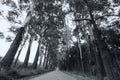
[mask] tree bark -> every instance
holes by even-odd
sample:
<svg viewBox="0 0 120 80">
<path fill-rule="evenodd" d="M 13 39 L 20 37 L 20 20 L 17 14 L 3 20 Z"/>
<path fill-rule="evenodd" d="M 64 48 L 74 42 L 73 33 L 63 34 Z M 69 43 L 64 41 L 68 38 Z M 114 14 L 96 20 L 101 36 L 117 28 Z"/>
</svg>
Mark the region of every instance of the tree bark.
<svg viewBox="0 0 120 80">
<path fill-rule="evenodd" d="M 49 53 L 46 59 L 48 60 L 46 60 L 45 69 L 48 69 L 49 59 L 50 58 L 49 55 Z"/>
<path fill-rule="evenodd" d="M 100 56 L 101 56 L 103 61 L 104 67 L 107 75 L 109 79 L 110 80 L 116 80 L 113 73 L 112 72 L 112 65 L 110 57 L 107 49 L 106 48 L 106 47 L 101 39 L 101 33 L 98 29 L 96 23 L 94 19 L 94 17 L 92 13 L 92 11 L 89 6 L 89 4 L 87 0 L 84 0 L 84 1 L 86 4 L 87 5 L 90 16 L 92 24 L 93 24 L 94 29 L 93 30 L 95 39 L 96 37 L 96 42 L 98 47 L 99 53 L 98 51 L 99 55 Z M 100 78 L 103 80 L 102 77 Z M 96 56 L 98 56 L 97 54 Z"/>
<path fill-rule="evenodd" d="M 22 45 L 20 50 L 19 51 L 15 61 L 14 66 L 15 67 L 18 61 L 18 59 L 23 48 L 25 44 L 27 39 L 25 39 L 23 45 Z"/>
<path fill-rule="evenodd" d="M 81 61 L 80 59 L 81 63 L 81 68 L 82 72 L 84 72 L 84 68 L 83 59 L 82 55 L 83 57 L 82 52 L 81 45 L 79 35 L 78 35 L 77 39 L 78 37 L 78 44 L 80 56 Z"/>
<path fill-rule="evenodd" d="M 37 51 L 35 56 L 34 61 L 32 65 L 32 68 L 35 69 L 37 68 L 37 64 L 40 52 L 40 47 L 41 43 L 39 39 Z"/>
<path fill-rule="evenodd" d="M 44 69 L 46 64 L 47 58 L 47 54 L 48 50 L 47 52 L 48 48 L 48 44 L 46 45 L 45 56 L 43 65 Z"/>
<path fill-rule="evenodd" d="M 1 68 L 8 69 L 10 68 L 14 59 L 16 53 L 18 49 L 20 44 L 21 44 L 23 34 L 25 33 L 25 28 L 23 27 L 22 26 L 19 30 L 19 31 L 15 38 L 8 51 L 3 59 L 1 60 L 0 65 Z"/>
<path fill-rule="evenodd" d="M 30 55 L 30 53 L 32 42 L 32 36 L 29 41 L 29 44 L 26 56 L 24 61 L 22 65 L 23 69 L 24 68 L 28 67 L 28 63 Z"/>
</svg>

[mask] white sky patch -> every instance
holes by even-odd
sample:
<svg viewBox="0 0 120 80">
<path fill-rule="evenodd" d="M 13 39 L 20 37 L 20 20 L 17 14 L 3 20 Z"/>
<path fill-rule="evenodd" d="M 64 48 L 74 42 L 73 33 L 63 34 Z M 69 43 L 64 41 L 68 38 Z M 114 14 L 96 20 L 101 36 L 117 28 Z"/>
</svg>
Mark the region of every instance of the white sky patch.
<svg viewBox="0 0 120 80">
<path fill-rule="evenodd" d="M 73 14 L 74 13 L 70 13 L 65 16 L 66 22 L 66 26 L 67 24 L 69 28 L 70 27 L 72 30 L 72 32 L 75 28 L 76 27 L 75 22 L 73 22 L 74 17 L 75 18 Z"/>
<path fill-rule="evenodd" d="M 73 42 L 77 42 L 77 38 L 74 36 L 72 36 L 72 38 Z"/>
<path fill-rule="evenodd" d="M 5 55 L 7 52 L 9 48 L 11 43 L 10 42 L 6 42 L 5 39 L 0 39 L 0 56 L 5 56 Z"/>
<path fill-rule="evenodd" d="M 0 18 L 0 31 L 3 32 L 8 32 L 8 27 L 9 29 L 11 25 L 10 24 L 8 21 L 1 17 Z"/>
<path fill-rule="evenodd" d="M 86 42 L 86 41 L 81 39 L 80 42 L 81 40 L 81 44 L 87 43 Z"/>
<path fill-rule="evenodd" d="M 4 5 L 0 3 L 0 11 L 4 12 L 3 13 L 2 15 L 4 16 L 8 15 L 8 11 L 11 11 L 13 9 L 11 7 Z"/>
<path fill-rule="evenodd" d="M 8 35 L 8 34 L 12 36 L 13 36 L 15 35 L 10 32 L 9 31 L 8 27 L 9 29 L 11 26 L 9 22 L 7 20 L 0 16 L 0 32 L 3 32 L 5 37 L 9 36 Z M 5 56 L 5 55 L 7 52 L 12 42 L 6 42 L 6 40 L 4 39 L 0 39 L 0 56 Z"/>
<path fill-rule="evenodd" d="M 26 11 L 22 11 L 21 16 L 19 18 L 22 22 L 22 24 L 25 19 L 27 15 Z"/>
<path fill-rule="evenodd" d="M 65 16 L 65 23 L 68 27 L 72 29 L 72 32 L 74 30 L 76 26 L 75 23 L 74 21 L 73 23 L 73 21 L 75 17 L 74 18 L 74 13 L 70 12 L 72 13 L 70 13 Z M 62 11 L 67 12 L 70 10 L 70 6 L 69 3 L 65 2 L 67 1 L 65 0 L 62 6 Z"/>
<path fill-rule="evenodd" d="M 67 4 L 65 0 L 62 6 L 62 11 L 63 11 L 67 12 L 70 8 L 69 9 L 69 5 L 68 2 Z"/>
<path fill-rule="evenodd" d="M 33 62 L 33 61 L 35 57 L 38 46 L 38 41 L 33 41 L 31 49 L 30 59 L 29 62 Z"/>
</svg>

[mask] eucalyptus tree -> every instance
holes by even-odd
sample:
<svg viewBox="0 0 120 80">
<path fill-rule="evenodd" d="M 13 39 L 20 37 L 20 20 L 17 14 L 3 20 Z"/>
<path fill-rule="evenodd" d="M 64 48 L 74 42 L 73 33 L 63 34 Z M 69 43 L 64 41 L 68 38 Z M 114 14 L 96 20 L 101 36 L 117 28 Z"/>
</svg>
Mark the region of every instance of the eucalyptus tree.
<svg viewBox="0 0 120 80">
<path fill-rule="evenodd" d="M 47 63 L 48 51 L 48 44 L 46 44 L 45 52 L 44 56 L 46 57 L 44 57 L 43 68 L 45 69 Z"/>
<path fill-rule="evenodd" d="M 62 58 L 62 59 L 59 64 L 60 64 L 60 69 L 62 70 L 75 71 L 73 70 L 82 71 L 82 68 L 80 66 L 82 65 L 81 62 L 79 51 L 78 45 L 79 44 L 75 43 L 74 46 L 73 46 L 69 48 L 69 52 L 65 51 L 67 52 L 64 57 L 66 58 Z"/>
<path fill-rule="evenodd" d="M 39 5 L 39 6 L 37 6 L 35 9 L 37 16 L 39 16 L 37 20 L 32 22 L 36 22 L 33 24 L 35 26 L 36 25 L 39 27 L 35 29 L 37 34 L 40 36 L 40 40 L 43 41 L 44 38 L 46 41 L 50 38 L 52 37 L 56 37 L 60 35 L 59 30 L 63 24 L 63 17 L 59 17 L 62 16 L 62 11 L 61 7 L 62 5 L 60 1 L 56 1 L 52 0 L 53 1 L 40 1 Z M 36 56 L 36 60 L 38 60 L 38 56 Z M 44 29 L 42 30 L 37 29 L 39 28 Z M 37 64 L 37 61 L 34 62 Z M 60 2 L 60 4 L 57 3 Z M 44 5 L 42 6 L 40 6 L 40 5 Z M 38 53 L 35 54 L 38 55 Z M 47 43 L 49 44 L 48 41 Z M 39 4 L 35 4 L 37 5 Z M 41 9 L 42 7 L 42 11 Z"/>
<path fill-rule="evenodd" d="M 28 38 L 28 34 L 25 38 L 22 39 L 24 39 L 22 45 L 21 43 L 21 47 L 19 51 L 18 52 L 16 59 L 14 63 L 15 68 L 19 59 L 20 54 L 22 50 L 23 49 L 26 42 Z"/>
<path fill-rule="evenodd" d="M 59 43 L 59 39 L 62 38 L 58 35 L 62 33 L 57 30 L 52 30 L 51 28 L 50 33 L 50 34 L 45 35 L 46 39 L 48 44 L 47 43 L 48 47 L 48 52 L 46 58 L 47 59 L 45 63 L 47 69 L 48 61 L 51 61 L 48 63 L 52 63 L 50 64 L 55 67 L 56 66 L 58 65 L 56 65 L 58 63 L 54 61 L 57 61 L 57 58 L 58 49 L 59 45 L 58 47 Z M 55 58 L 56 60 L 54 60 Z M 47 30 L 47 32 L 48 32 L 48 31 Z M 56 64 L 55 64 L 55 63 L 56 63 Z"/>
<path fill-rule="evenodd" d="M 74 30 L 74 34 L 77 37 L 77 43 L 78 43 L 79 51 L 80 52 L 80 60 L 82 65 L 81 66 L 78 66 L 82 68 L 82 72 L 84 72 L 84 67 L 83 64 L 85 64 L 83 63 L 83 51 L 82 51 L 82 47 L 81 46 L 83 46 L 81 45 L 81 38 L 83 34 L 82 32 L 85 32 L 85 31 L 82 31 L 82 29 L 80 29 L 80 26 L 82 26 L 82 25 L 80 25 L 78 26 L 78 24 Z M 79 35 L 82 34 L 82 35 Z M 81 32 L 81 33 L 80 33 Z"/>
<path fill-rule="evenodd" d="M 34 62 L 33 60 L 32 68 L 36 69 L 37 67 L 39 57 L 41 57 L 42 53 L 41 54 L 42 49 L 41 48 L 43 44 L 44 46 L 43 42 L 45 41 L 43 34 L 44 36 L 44 32 L 46 29 L 46 27 L 42 26 L 44 27 L 39 27 L 35 29 L 37 34 L 39 35 L 38 46 L 37 51 L 35 55 Z M 41 58 L 40 63 L 42 60 Z M 39 28 L 41 29 L 38 29 Z"/>
<path fill-rule="evenodd" d="M 113 64 L 112 66 L 113 61 L 111 64 L 111 59 L 108 48 L 104 47 L 107 46 L 105 42 L 102 39 L 101 31 L 99 27 L 98 27 L 100 23 L 100 22 L 97 20 L 101 18 L 101 15 L 96 14 L 98 11 L 98 13 L 102 13 L 103 17 L 102 18 L 109 15 L 104 14 L 104 12 L 107 6 L 108 8 L 109 6 L 109 2 L 107 0 L 101 1 L 90 1 L 84 0 L 78 1 L 79 0 L 74 1 L 76 2 L 72 1 L 70 3 L 74 8 L 77 11 L 74 13 L 82 14 L 80 15 L 86 14 L 86 16 L 81 18 L 77 20 L 77 19 L 74 21 L 83 21 L 87 22 L 88 21 L 92 24 L 91 28 L 92 28 L 94 39 L 95 37 L 94 41 L 95 39 L 95 44 L 97 47 L 97 52 L 95 53 L 97 64 L 97 68 L 99 69 L 97 69 L 99 72 L 99 78 L 101 78 L 101 80 L 102 80 L 102 76 L 105 76 L 101 74 L 103 73 L 102 72 L 105 68 L 106 75 L 110 78 L 108 79 L 113 80 L 113 79 L 117 80 L 117 78 L 119 79 L 118 75 L 116 79 L 115 76 L 117 75 L 112 75 L 116 73 L 116 74 L 120 74 L 113 71 Z M 103 63 L 104 69 L 101 64 Z M 109 16 L 111 16 L 110 14 Z"/>
<path fill-rule="evenodd" d="M 37 8 L 38 4 L 37 6 L 36 4 L 42 1 L 36 1 L 38 2 L 33 1 L 34 5 L 33 3 L 34 6 L 33 6 L 29 7 L 31 6 L 27 7 L 28 9 L 28 13 L 26 17 L 25 21 L 22 26 L 19 30 L 17 35 L 16 36 L 16 37 L 13 42 L 9 50 L 6 54 L 6 56 L 2 59 L 1 63 L 1 67 L 4 68 L 8 68 L 12 65 L 11 64 L 13 61 L 15 55 L 22 40 L 22 37 L 26 30 L 27 25 L 29 22 L 32 16 L 31 16 L 33 12 L 34 7 Z M 8 20 L 13 21 L 15 21 L 11 14 L 15 13 L 14 12 L 10 12 L 8 18 Z M 3 4 L 9 4 L 10 1 L 7 2 L 3 1 Z M 27 0 L 25 2 L 28 4 L 29 1 Z M 25 9 L 21 6 L 20 7 L 21 9 Z M 23 2 L 25 1 L 23 0 L 21 1 Z"/>
<path fill-rule="evenodd" d="M 11 45 L 11 46 L 5 56 L 1 61 L 0 64 L 0 68 L 7 69 L 9 69 L 10 68 L 12 63 L 14 59 L 14 57 L 19 47 L 19 46 L 21 43 L 23 36 L 24 32 L 25 34 L 25 29 L 27 25 L 29 20 L 30 20 L 30 16 L 27 16 L 26 19 L 21 28 L 19 28 L 18 32 L 12 44 Z M 8 18 L 8 20 L 12 21 L 14 20 L 9 19 L 9 17 L 11 17 L 10 15 Z M 5 2 L 2 4 L 6 3 L 6 4 L 9 2 Z"/>
<path fill-rule="evenodd" d="M 34 31 L 31 27 L 28 27 L 32 29 L 29 29 L 28 33 L 30 33 L 30 36 L 28 48 L 25 59 L 22 65 L 23 69 L 24 68 L 28 67 L 28 63 L 30 55 L 32 44 L 34 38 L 35 40 L 36 35 Z"/>
<path fill-rule="evenodd" d="M 105 41 L 104 44 L 102 39 L 101 41 L 101 33 L 97 26 L 96 21 L 94 19 L 93 10 L 91 9 L 89 4 L 88 1 L 84 0 L 84 1 L 86 4 L 87 5 L 89 14 L 94 28 L 93 31 L 94 35 L 97 40 L 96 40 L 98 47 L 99 51 L 100 49 L 100 54 L 103 60 L 104 67 L 107 75 L 110 80 L 114 80 L 112 79 L 117 80 L 119 80 L 117 78 L 118 78 L 120 77 L 118 75 L 117 77 L 116 79 L 115 77 L 115 75 L 112 75 L 116 73 L 111 70 L 113 70 L 113 66 L 111 62 L 111 58 L 109 52 L 110 51 L 106 48 Z M 102 44 L 102 45 L 101 46 L 101 44 Z"/>
</svg>

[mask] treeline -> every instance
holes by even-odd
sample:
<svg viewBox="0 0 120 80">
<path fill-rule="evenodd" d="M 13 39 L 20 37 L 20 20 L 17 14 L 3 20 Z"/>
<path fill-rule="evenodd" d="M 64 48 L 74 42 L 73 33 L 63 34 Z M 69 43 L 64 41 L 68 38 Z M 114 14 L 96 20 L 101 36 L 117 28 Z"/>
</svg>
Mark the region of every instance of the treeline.
<svg viewBox="0 0 120 80">
<path fill-rule="evenodd" d="M 19 3 L 19 9 L 17 9 L 17 7 L 13 1 L 11 0 L 9 1 L 3 1 L 1 2 L 2 4 L 10 7 L 14 10 L 10 11 L 8 11 L 8 16 L 5 16 L 10 22 L 15 24 L 19 24 L 16 20 L 22 11 L 26 11 L 27 15 L 24 22 L 20 24 L 23 25 L 20 27 L 21 28 L 12 26 L 10 29 L 10 31 L 16 34 L 16 36 L 14 40 L 13 40 L 9 49 L 6 54 L 0 62 L 0 72 L 3 73 L 1 72 L 10 73 L 8 72 L 12 70 L 10 69 L 15 69 L 20 71 L 26 71 L 24 74 L 26 73 L 27 75 L 27 71 L 32 70 L 38 70 L 39 73 L 42 70 L 53 70 L 56 68 L 57 64 L 57 58 L 58 48 L 60 41 L 62 33 L 60 30 L 61 29 L 64 27 L 64 13 L 62 10 L 61 5 L 62 7 L 62 2 L 58 0 L 58 1 L 51 0 L 51 1 L 44 0 L 38 1 L 40 0 L 20 0 Z M 20 56 L 23 49 L 27 42 L 28 42 L 28 46 L 26 54 L 25 58 L 21 64 L 18 64 L 19 56 Z M 38 48 L 37 49 L 36 53 L 31 53 L 31 50 L 33 42 L 34 41 L 38 42 L 38 46 L 34 46 L 34 48 Z M 30 54 L 35 55 L 35 57 L 32 64 L 29 63 Z M 15 58 L 16 55 L 16 60 Z M 32 72 L 31 73 L 32 75 Z"/>
<path fill-rule="evenodd" d="M 112 80 L 119 80 L 120 78 L 120 56 L 119 51 L 120 53 L 119 44 L 120 40 L 119 39 L 120 32 L 119 31 L 119 17 L 120 19 L 119 13 L 119 9 L 118 12 L 114 9 L 117 8 L 118 10 L 119 5 L 119 1 L 113 0 L 111 2 L 108 0 L 85 0 L 68 0 L 68 4 L 69 2 L 71 11 L 73 10 L 75 17 L 74 21 L 75 21 L 77 26 L 76 27 L 74 30 L 74 34 L 72 35 L 76 36 L 77 40 L 77 42 L 76 44 L 75 42 L 73 47 L 69 47 L 66 52 L 65 59 L 61 60 L 60 67 L 61 70 L 75 71 L 74 70 L 84 73 L 97 76 L 99 80 L 105 80 L 103 79 Z M 113 18 L 113 16 L 115 20 L 116 19 L 114 22 Z"/>
</svg>

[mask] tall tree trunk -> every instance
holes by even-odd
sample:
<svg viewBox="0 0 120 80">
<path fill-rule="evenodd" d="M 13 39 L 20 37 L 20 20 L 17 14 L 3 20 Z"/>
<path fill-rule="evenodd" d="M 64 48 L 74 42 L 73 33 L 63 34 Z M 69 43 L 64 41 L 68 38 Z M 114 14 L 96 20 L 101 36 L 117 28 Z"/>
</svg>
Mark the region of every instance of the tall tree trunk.
<svg viewBox="0 0 120 80">
<path fill-rule="evenodd" d="M 23 69 L 24 68 L 28 67 L 28 63 L 30 55 L 31 46 L 32 44 L 32 38 L 33 40 L 32 36 L 29 41 L 29 44 L 26 56 L 24 61 L 22 65 Z"/>
<path fill-rule="evenodd" d="M 43 65 L 44 69 L 46 64 L 47 58 L 47 54 L 48 50 L 47 52 L 48 48 L 48 44 L 46 45 L 45 56 Z"/>
<path fill-rule="evenodd" d="M 19 51 L 14 64 L 14 67 L 16 67 L 20 54 L 23 48 L 23 45 Z"/>
<path fill-rule="evenodd" d="M 14 66 L 15 67 L 17 63 L 21 52 L 25 44 L 27 39 L 25 39 L 19 51 L 15 61 Z"/>
<path fill-rule="evenodd" d="M 8 69 L 10 68 L 14 59 L 16 53 L 18 49 L 20 44 L 21 44 L 23 34 L 25 33 L 25 28 L 23 27 L 22 26 L 19 30 L 19 31 L 15 38 L 8 51 L 3 59 L 1 60 L 0 65 L 1 68 Z"/>
<path fill-rule="evenodd" d="M 42 59 L 43 57 L 40 53 L 39 57 L 40 55 L 39 66 L 40 68 L 42 64 Z"/>
<path fill-rule="evenodd" d="M 77 38 L 78 38 L 78 44 L 80 56 L 81 61 L 80 59 L 81 63 L 81 69 L 83 73 L 84 71 L 84 67 L 83 63 L 83 59 L 82 55 L 83 57 L 82 52 L 80 40 L 79 34 Z"/>
<path fill-rule="evenodd" d="M 91 21 L 93 25 L 94 29 L 93 28 L 94 35 L 96 39 L 96 44 L 97 42 L 98 49 L 100 52 L 99 53 L 100 55 L 98 56 L 101 56 L 103 61 L 104 67 L 107 75 L 109 79 L 110 80 L 117 80 L 114 76 L 113 71 L 112 73 L 113 68 L 112 70 L 112 65 L 109 53 L 108 54 L 108 50 L 107 50 L 105 45 L 101 39 L 101 33 L 98 29 L 96 23 L 94 19 L 94 17 L 92 13 L 92 9 L 91 11 L 88 1 L 87 3 L 87 0 L 84 0 L 88 8 L 89 13 L 90 15 Z"/>
<path fill-rule="evenodd" d="M 77 70 L 78 68 L 78 71 L 82 71 L 81 68 L 82 63 L 81 65 L 81 59 L 79 49 L 78 44 L 76 50 L 77 48 L 77 60 L 78 64 L 77 62 L 78 66 Z"/>
<path fill-rule="evenodd" d="M 85 73 L 89 73 L 89 67 L 90 69 L 89 62 L 90 58 L 89 57 L 89 52 L 86 45 L 84 45 L 83 48 L 83 53 L 84 51 L 83 56 L 83 60 L 82 58 L 84 66 L 84 71 Z"/>
<path fill-rule="evenodd" d="M 92 61 L 94 65 L 96 60 L 94 57 L 95 57 L 93 54 L 92 52 L 91 54 L 89 42 L 86 47 L 87 47 L 88 55 L 88 69 L 90 74 L 92 75 L 92 63 L 91 65 Z M 90 41 L 88 40 L 87 40 L 88 42 Z M 93 59 L 92 60 L 92 58 L 93 58 Z M 94 60 L 94 61 L 93 62 L 93 60 Z"/>
<path fill-rule="evenodd" d="M 92 45 L 93 45 L 95 58 L 96 58 L 96 62 L 97 66 L 98 76 L 102 78 L 101 79 L 106 75 L 104 67 L 103 60 L 100 54 L 100 49 L 99 51 L 98 46 L 95 40 Z"/>
<path fill-rule="evenodd" d="M 96 69 L 97 69 L 99 77 L 101 76 L 105 76 L 106 75 L 103 63 L 103 61 L 99 52 L 101 52 L 97 50 L 99 49 L 96 47 L 98 47 L 95 40 L 94 39 L 94 35 L 92 31 L 93 31 L 91 27 L 90 26 L 88 27 L 90 32 L 92 36 L 90 36 L 92 37 L 88 36 L 88 39 L 87 39 L 90 44 L 89 45 L 90 54 L 92 62 L 91 60 L 90 65 L 92 63 L 93 64 L 92 67 L 92 71 L 94 71 L 93 73 L 95 76 L 96 72 Z M 97 67 L 98 68 L 94 68 L 96 64 Z"/>
<path fill-rule="evenodd" d="M 38 45 L 37 51 L 35 56 L 34 61 L 32 65 L 32 68 L 35 69 L 37 68 L 37 64 L 39 57 L 40 50 L 41 40 L 39 40 Z"/>
<path fill-rule="evenodd" d="M 50 59 L 49 55 L 49 53 L 46 59 L 48 60 L 46 60 L 45 69 L 48 69 L 49 57 Z"/>
</svg>

